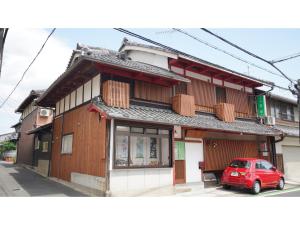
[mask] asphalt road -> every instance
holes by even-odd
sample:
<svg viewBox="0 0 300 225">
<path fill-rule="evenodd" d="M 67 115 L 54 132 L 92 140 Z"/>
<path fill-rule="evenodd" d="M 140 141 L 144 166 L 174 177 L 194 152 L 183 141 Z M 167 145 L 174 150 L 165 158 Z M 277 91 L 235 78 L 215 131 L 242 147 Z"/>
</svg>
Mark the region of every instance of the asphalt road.
<svg viewBox="0 0 300 225">
<path fill-rule="evenodd" d="M 53 197 L 64 196 L 76 197 L 83 196 L 87 196 L 79 192 L 74 190 L 64 185 L 48 179 L 20 166 L 9 164 L 0 160 L 0 196 L 7 196 L 24 197 L 31 196 L 48 197 L 55 196 Z"/>
</svg>

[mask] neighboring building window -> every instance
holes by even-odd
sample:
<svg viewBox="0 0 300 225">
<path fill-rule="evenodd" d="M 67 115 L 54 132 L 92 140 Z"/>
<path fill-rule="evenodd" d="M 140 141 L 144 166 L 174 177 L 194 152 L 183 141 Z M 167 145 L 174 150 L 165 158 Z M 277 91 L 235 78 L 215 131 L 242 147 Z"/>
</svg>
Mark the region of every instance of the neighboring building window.
<svg viewBox="0 0 300 225">
<path fill-rule="evenodd" d="M 62 146 L 61 153 L 64 154 L 71 154 L 72 152 L 73 135 L 74 134 L 66 134 L 68 135 L 64 135 L 62 139 Z"/>
<path fill-rule="evenodd" d="M 164 129 L 138 127 L 120 126 L 116 126 L 115 151 L 115 158 L 114 163 L 115 167 L 167 167 L 171 165 L 170 148 L 170 130 Z"/>
<path fill-rule="evenodd" d="M 48 148 L 49 142 L 47 141 L 43 141 L 42 144 L 42 152 L 48 152 Z"/>
<path fill-rule="evenodd" d="M 291 104 L 279 101 L 273 100 L 271 100 L 271 104 L 270 106 L 271 112 L 271 116 L 273 116 L 278 119 L 293 121 L 295 120 L 294 115 L 294 106 Z"/>
<path fill-rule="evenodd" d="M 35 142 L 35 150 L 38 150 L 40 145 L 40 142 L 37 136 L 35 138 L 34 144 Z"/>
<path fill-rule="evenodd" d="M 226 89 L 222 87 L 218 87 L 217 85 L 216 90 L 216 100 L 217 104 L 220 103 L 226 103 Z"/>
</svg>

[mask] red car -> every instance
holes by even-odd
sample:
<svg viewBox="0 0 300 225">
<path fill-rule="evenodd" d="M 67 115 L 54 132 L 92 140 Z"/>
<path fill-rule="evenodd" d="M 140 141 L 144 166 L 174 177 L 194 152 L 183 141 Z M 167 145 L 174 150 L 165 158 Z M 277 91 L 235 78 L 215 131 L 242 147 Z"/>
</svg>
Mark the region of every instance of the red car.
<svg viewBox="0 0 300 225">
<path fill-rule="evenodd" d="M 271 163 L 267 161 L 262 159 L 250 158 L 235 158 L 230 164 L 224 171 L 221 179 L 221 183 L 225 189 L 229 189 L 231 186 L 235 186 L 250 189 L 254 194 L 258 194 L 263 188 L 276 188 L 282 190 L 285 184 L 284 175 L 274 167 Z"/>
</svg>

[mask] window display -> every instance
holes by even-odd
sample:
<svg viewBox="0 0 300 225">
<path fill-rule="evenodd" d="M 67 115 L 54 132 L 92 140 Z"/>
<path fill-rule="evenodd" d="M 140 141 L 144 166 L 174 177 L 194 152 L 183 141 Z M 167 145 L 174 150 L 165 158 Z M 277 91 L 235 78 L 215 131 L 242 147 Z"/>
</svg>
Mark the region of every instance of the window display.
<svg viewBox="0 0 300 225">
<path fill-rule="evenodd" d="M 137 127 L 131 127 L 127 129 L 124 129 L 125 126 L 120 126 L 118 125 L 116 130 L 115 149 L 115 161 L 114 163 L 115 167 L 167 167 L 171 165 L 170 148 L 170 131 L 166 129 L 161 129 Z M 118 129 L 121 127 L 123 129 Z M 124 132 L 126 130 L 129 132 Z"/>
</svg>

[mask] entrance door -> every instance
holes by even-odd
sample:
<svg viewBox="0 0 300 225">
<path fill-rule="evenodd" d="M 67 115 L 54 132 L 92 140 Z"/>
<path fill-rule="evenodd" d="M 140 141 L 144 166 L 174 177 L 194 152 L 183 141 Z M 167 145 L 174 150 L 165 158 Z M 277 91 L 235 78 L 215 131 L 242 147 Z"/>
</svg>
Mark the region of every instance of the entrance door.
<svg viewBox="0 0 300 225">
<path fill-rule="evenodd" d="M 286 180 L 288 180 L 299 183 L 300 181 L 300 147 L 294 146 L 283 146 L 283 155 L 284 169 L 285 175 Z"/>
<path fill-rule="evenodd" d="M 203 161 L 203 143 L 197 143 L 189 142 L 185 142 L 185 146 L 186 168 L 186 182 L 201 182 L 202 180 L 201 170 L 199 168 L 199 162 L 202 161 Z"/>
<path fill-rule="evenodd" d="M 186 177 L 185 168 L 186 164 L 185 159 L 185 143 L 183 142 L 175 142 L 175 184 L 179 184 L 187 182 L 186 181 Z"/>
</svg>

